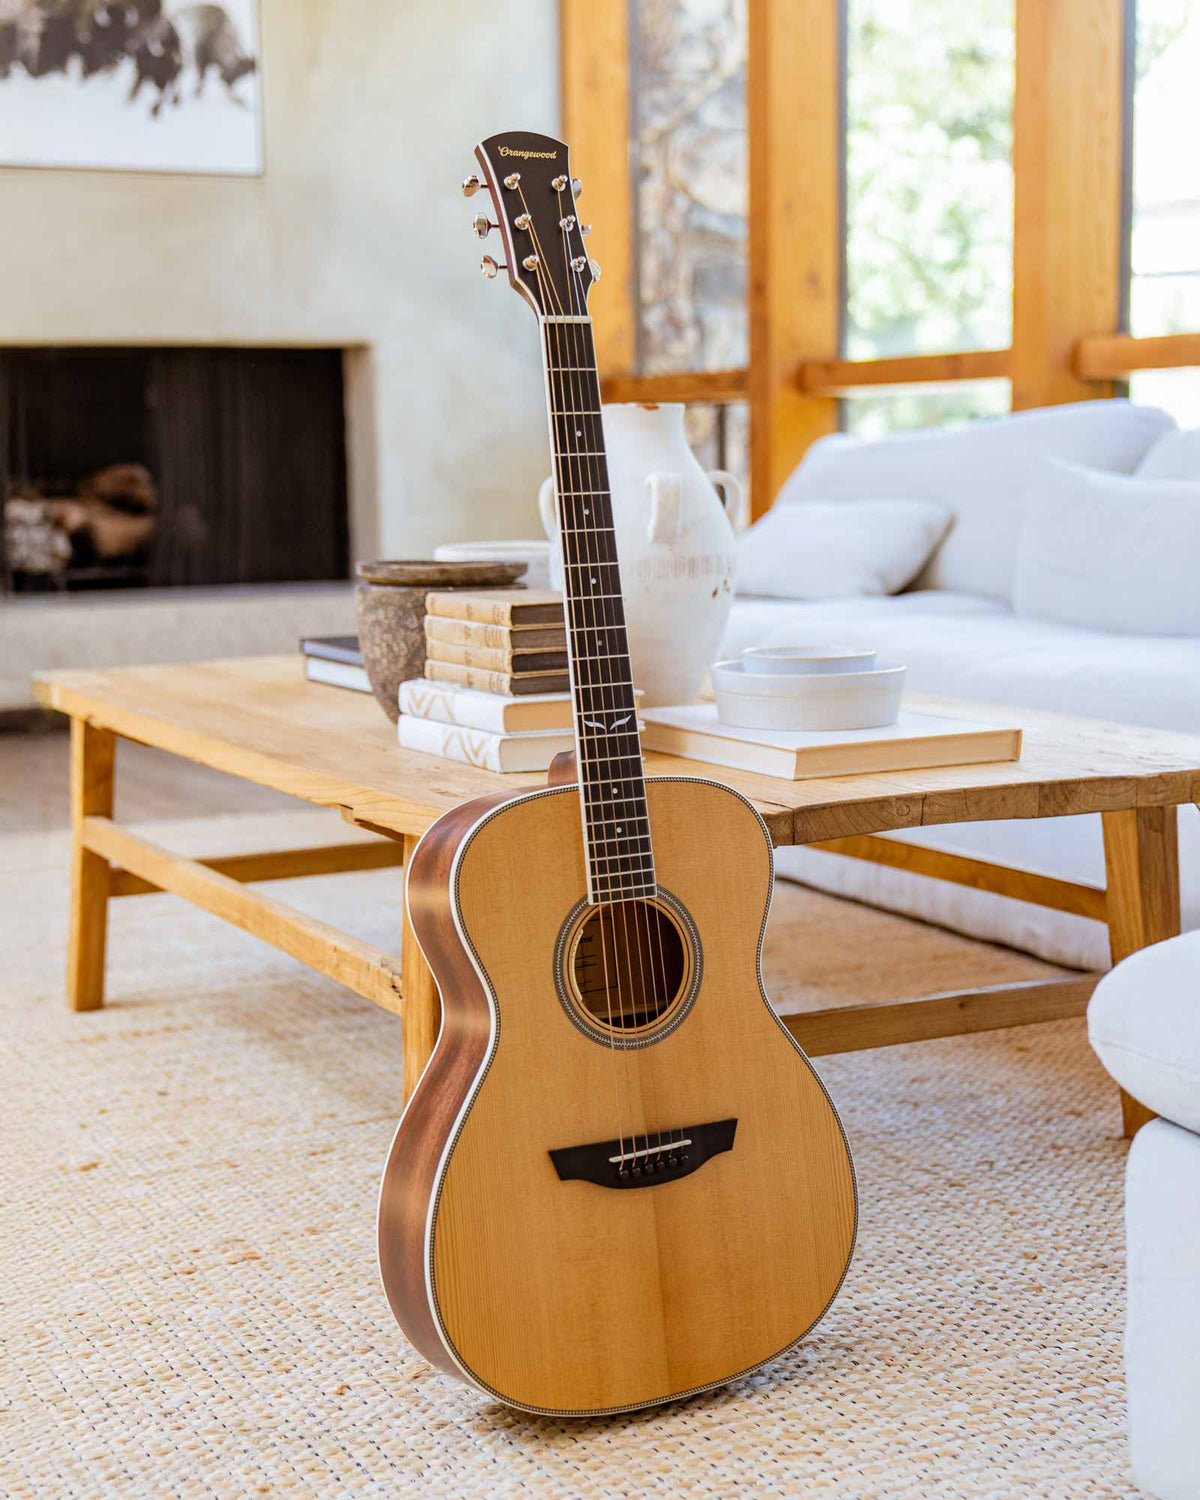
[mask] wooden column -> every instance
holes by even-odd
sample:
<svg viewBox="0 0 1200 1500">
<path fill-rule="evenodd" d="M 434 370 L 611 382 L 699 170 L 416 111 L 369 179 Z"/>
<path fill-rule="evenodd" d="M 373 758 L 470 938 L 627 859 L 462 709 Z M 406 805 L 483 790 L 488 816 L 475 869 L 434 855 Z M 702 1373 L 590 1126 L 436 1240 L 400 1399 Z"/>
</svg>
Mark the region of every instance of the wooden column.
<svg viewBox="0 0 1200 1500">
<path fill-rule="evenodd" d="M 1074 345 L 1080 338 L 1117 331 L 1120 307 L 1124 77 L 1124 0 L 1016 0 L 1016 75 L 1013 158 L 1015 185 L 1012 407 L 1018 409 L 1113 395 L 1112 382 L 1080 380 L 1073 368 Z"/>
<path fill-rule="evenodd" d="M 1104 813 L 1103 818 L 1108 895 L 1108 921 L 1111 958 L 1115 964 L 1137 950 L 1180 933 L 1180 906 L 1176 807 L 1167 806 Z M 1121 1090 L 1124 1131 L 1129 1137 L 1153 1115 L 1146 1107 Z"/>
<path fill-rule="evenodd" d="M 108 861 L 84 846 L 84 819 L 90 815 L 111 816 L 113 808 L 115 741 L 112 731 L 98 728 L 81 718 L 71 718 L 70 771 L 71 810 L 73 842 L 67 978 L 68 1002 L 74 1011 L 92 1010 L 103 1006 L 107 916 L 111 874 Z"/>
<path fill-rule="evenodd" d="M 596 4 L 589 0 L 560 0 L 560 72 L 562 136 L 570 146 L 572 169 L 584 184 L 579 213 L 584 222 L 595 225 L 587 250 L 601 265 L 604 279 L 589 298 L 600 377 L 626 376 L 634 371 L 636 315 L 633 274 L 633 211 L 629 98 L 630 64 L 627 4 L 615 2 Z"/>
<path fill-rule="evenodd" d="M 841 185 L 843 67 L 839 0 L 750 0 L 747 97 L 749 132 L 749 289 L 751 441 L 751 497 L 754 516 L 763 515 L 811 442 L 837 428 L 837 400 L 803 394 L 799 384 L 800 365 L 806 361 L 833 361 L 839 357 L 842 222 Z"/>
<path fill-rule="evenodd" d="M 410 1098 L 436 1042 L 441 1020 L 441 1004 L 436 984 L 414 936 L 405 902 L 402 933 L 401 970 L 403 1035 L 403 1096 L 405 1103 Z M 403 840 L 406 871 L 418 841 L 417 835 L 406 835 Z"/>
</svg>

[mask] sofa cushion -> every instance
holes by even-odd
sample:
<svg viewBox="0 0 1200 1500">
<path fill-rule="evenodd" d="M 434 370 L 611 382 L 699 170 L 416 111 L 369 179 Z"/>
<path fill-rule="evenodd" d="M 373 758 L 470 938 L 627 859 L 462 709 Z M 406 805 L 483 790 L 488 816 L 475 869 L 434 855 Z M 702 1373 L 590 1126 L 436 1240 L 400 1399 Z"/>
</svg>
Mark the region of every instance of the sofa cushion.
<svg viewBox="0 0 1200 1500">
<path fill-rule="evenodd" d="M 1149 479 L 1176 479 L 1200 481 L 1200 428 L 1167 432 L 1153 444 L 1136 471 L 1139 477 Z"/>
<path fill-rule="evenodd" d="M 1200 1134 L 1200 932 L 1193 932 L 1143 949 L 1126 959 L 1099 982 L 1087 1008 L 1089 1040 L 1105 1068 L 1127 1092 L 1161 1116 Z"/>
<path fill-rule="evenodd" d="M 1122 634 L 1200 637 L 1200 586 L 1196 583 L 1200 555 L 1200 482 L 1115 475 L 1050 461 L 1045 464 L 1044 492 L 1030 509 L 1021 534 L 1014 590 L 1014 608 L 1022 615 Z"/>
<path fill-rule="evenodd" d="M 1044 458 L 1053 457 L 1095 468 L 1132 473 L 1155 440 L 1174 427 L 1173 419 L 1159 410 L 1113 399 L 1030 411 L 976 422 L 957 430 L 903 434 L 870 443 L 839 434 L 816 442 L 782 488 L 777 503 L 885 498 L 923 498 L 940 502 L 956 516 L 952 527 L 918 581 L 920 587 L 956 590 L 1011 602 L 1018 541 L 1027 506 L 1045 479 Z"/>
<path fill-rule="evenodd" d="M 755 595 L 796 599 L 828 599 L 897 593 L 920 572 L 951 522 L 951 513 L 943 506 L 930 500 L 879 500 L 775 506 L 741 538 L 738 545 L 737 578 L 739 590 Z"/>
</svg>

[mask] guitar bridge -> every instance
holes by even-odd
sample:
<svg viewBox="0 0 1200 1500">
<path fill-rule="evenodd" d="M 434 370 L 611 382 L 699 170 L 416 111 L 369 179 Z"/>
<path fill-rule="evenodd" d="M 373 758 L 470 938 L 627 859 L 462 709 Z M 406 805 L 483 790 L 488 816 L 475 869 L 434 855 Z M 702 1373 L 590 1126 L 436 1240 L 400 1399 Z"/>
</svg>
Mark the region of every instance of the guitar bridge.
<svg viewBox="0 0 1200 1500">
<path fill-rule="evenodd" d="M 628 1189 L 657 1185 L 689 1176 L 711 1158 L 732 1149 L 738 1119 L 733 1118 L 677 1128 L 667 1132 L 657 1132 L 548 1151 L 559 1179 L 588 1181 L 602 1187 Z"/>
</svg>

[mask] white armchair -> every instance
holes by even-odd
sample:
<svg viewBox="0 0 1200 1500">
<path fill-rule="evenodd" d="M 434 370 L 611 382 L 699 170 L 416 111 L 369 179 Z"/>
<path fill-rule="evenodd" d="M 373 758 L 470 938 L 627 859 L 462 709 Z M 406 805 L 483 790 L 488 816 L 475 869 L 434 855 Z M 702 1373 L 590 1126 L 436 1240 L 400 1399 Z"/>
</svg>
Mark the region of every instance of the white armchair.
<svg viewBox="0 0 1200 1500">
<path fill-rule="evenodd" d="M 1200 931 L 1140 950 L 1105 977 L 1094 992 L 1088 1013 L 1089 1037 L 1103 1065 L 1123 1087 L 1160 1116 L 1138 1131 L 1127 1161 L 1126 1209 L 1128 1297 L 1125 1354 L 1131 1459 L 1137 1484 L 1160 1500 L 1196 1500 L 1200 1495 Z"/>
</svg>

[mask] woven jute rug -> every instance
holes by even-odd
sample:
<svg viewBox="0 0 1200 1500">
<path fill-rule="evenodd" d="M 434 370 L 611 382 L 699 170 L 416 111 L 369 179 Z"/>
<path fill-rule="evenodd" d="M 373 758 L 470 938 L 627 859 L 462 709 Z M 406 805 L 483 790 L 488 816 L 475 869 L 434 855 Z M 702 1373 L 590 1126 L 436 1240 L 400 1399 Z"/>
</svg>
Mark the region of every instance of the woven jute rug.
<svg viewBox="0 0 1200 1500">
<path fill-rule="evenodd" d="M 71 1017 L 61 998 L 67 862 L 66 836 L 57 831 L 0 839 L 3 1063 L 0 1493 L 15 1500 L 73 1497 L 406 1496 L 612 1496 L 1060 1497 L 1130 1496 L 1123 1437 L 1121 1176 L 1124 1157 L 1115 1095 L 1074 1022 L 820 1060 L 855 1148 L 862 1199 L 859 1250 L 841 1296 L 811 1339 L 753 1379 L 665 1409 L 594 1421 L 560 1423 L 513 1413 L 438 1375 L 409 1350 L 390 1317 L 373 1266 L 373 1217 L 378 1176 L 399 1109 L 399 1036 L 394 1018 L 167 895 L 114 904 L 106 1011 Z M 1038 962 L 799 889 L 781 885 L 768 942 L 768 981 L 792 1008 L 1039 976 Z M 278 894 L 382 944 L 397 941 L 399 876 L 387 871 L 288 883 Z M 155 827 L 154 837 L 185 852 L 208 853 L 345 837 L 304 811 Z"/>
</svg>

